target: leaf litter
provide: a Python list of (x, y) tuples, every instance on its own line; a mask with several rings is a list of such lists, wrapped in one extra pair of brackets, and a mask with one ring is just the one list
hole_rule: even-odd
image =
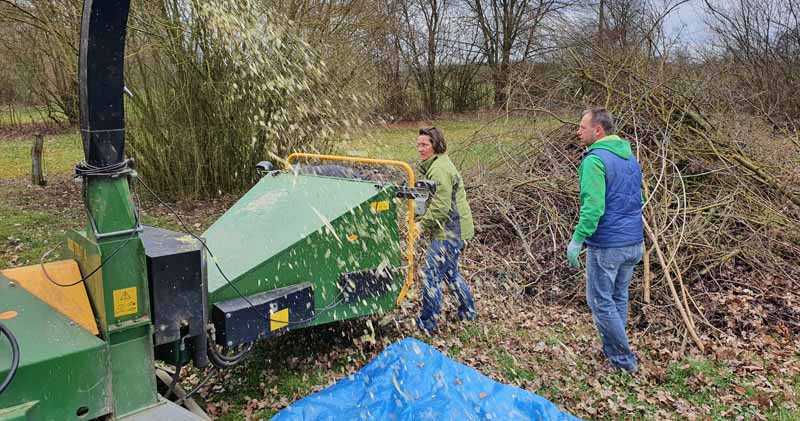
[[(473, 289), (479, 313), (478, 321), (457, 322), (455, 302), (445, 293), (442, 324), (432, 337), (420, 335), (411, 322), (418, 311), (418, 301), (408, 303), (389, 313), (290, 332), (259, 345), (251, 357), (234, 369), (215, 373), (197, 397), (211, 416), (229, 419), (265, 419), (306, 395), (317, 392), (354, 373), (394, 341), (413, 335), (495, 380), (524, 388), (547, 398), (574, 415), (589, 419), (711, 419), (720, 418), (743, 419), (796, 418), (800, 413), (797, 403), (800, 390), (800, 348), (796, 334), (782, 324), (766, 322), (770, 309), (750, 298), (753, 293), (745, 287), (716, 295), (713, 304), (732, 308), (725, 315), (736, 314), (736, 320), (726, 322), (713, 337), (703, 337), (710, 345), (703, 354), (672, 333), (676, 328), (668, 318), (638, 325), (634, 313), (629, 328), (630, 343), (641, 359), (640, 373), (633, 377), (614, 372), (605, 360), (587, 307), (580, 301), (554, 303), (529, 294), (513, 279), (496, 276), (480, 264), (486, 251), (478, 245), (467, 249), (462, 262), (463, 272)], [(78, 229), (83, 217), (77, 186), (67, 177), (56, 176), (48, 186), (35, 189), (20, 180), (1, 180), (0, 189), (8, 212), (42, 212), (52, 216), (41, 228), (50, 245), (58, 242), (65, 220)], [(235, 201), (235, 196), (215, 199), (172, 203), (189, 225), (200, 229), (209, 225)], [(144, 197), (142, 212), (160, 223), (170, 218), (168, 209)], [(12, 257), (19, 243), (14, 239), (2, 242), (3, 267), (15, 266)], [(206, 376), (195, 368), (184, 379), (184, 387), (191, 389)], [(561, 288), (582, 290), (583, 278), (576, 276)]]

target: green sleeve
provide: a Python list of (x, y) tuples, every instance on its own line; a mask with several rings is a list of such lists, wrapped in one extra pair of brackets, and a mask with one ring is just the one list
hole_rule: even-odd
[(430, 203), (426, 212), (419, 222), (423, 230), (432, 233), (436, 230), (442, 229), (446, 223), (452, 204), (452, 195), (453, 185), (452, 181), (444, 169), (434, 165), (427, 174), (428, 178), (437, 183), (436, 191)]
[(601, 159), (593, 155), (589, 155), (584, 159), (579, 168), (580, 190), (580, 215), (579, 220), (573, 235), (573, 240), (581, 244), (588, 237), (594, 234), (597, 228), (600, 219), (603, 215), (605, 211), (605, 195), (606, 191), (605, 176), (605, 169)]

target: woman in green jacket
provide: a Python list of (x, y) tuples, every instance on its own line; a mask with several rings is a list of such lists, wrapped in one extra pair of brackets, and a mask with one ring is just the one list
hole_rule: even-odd
[(416, 321), (419, 328), (428, 335), (435, 329), (441, 308), (441, 280), (445, 279), (458, 299), (459, 303), (458, 315), (461, 320), (474, 320), (477, 316), (471, 291), (458, 269), (458, 260), (466, 241), (474, 237), (474, 228), (471, 211), (467, 200), (462, 177), (446, 153), (446, 143), (441, 130), (432, 127), (420, 129), (416, 144), (421, 161), (420, 168), (425, 178), (436, 182), (436, 191), (425, 214), (418, 222), (418, 227), (425, 237), (431, 238), (431, 243), (426, 256), (426, 263), (422, 278), (423, 290), (423, 302), (421, 313)]

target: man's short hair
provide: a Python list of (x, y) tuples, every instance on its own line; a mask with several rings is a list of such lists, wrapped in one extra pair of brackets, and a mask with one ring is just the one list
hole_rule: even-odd
[(431, 140), (432, 145), (434, 153), (438, 154), (445, 153), (447, 148), (443, 132), (439, 129), (435, 127), (431, 127), (427, 128), (419, 128), (419, 135), (423, 135), (428, 136)]
[(589, 114), (591, 115), (591, 123), (595, 125), (600, 125), (604, 130), (606, 135), (610, 135), (615, 134), (616, 130), (615, 123), (613, 118), (610, 112), (606, 109), (601, 107), (594, 108), (588, 109), (583, 112), (582, 116)]

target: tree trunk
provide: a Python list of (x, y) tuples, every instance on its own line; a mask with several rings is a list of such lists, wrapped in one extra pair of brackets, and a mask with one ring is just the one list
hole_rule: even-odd
[(437, 116), (439, 112), (438, 105), (438, 94), (436, 90), (435, 76), (434, 74), (429, 82), (429, 91), (427, 97), (426, 112), (428, 116), (433, 117)]
[(603, 0), (599, 0), (598, 33), (598, 37), (601, 42), (605, 39), (605, 1)]
[(496, 108), (504, 107), (508, 98), (507, 92), (510, 67), (503, 63), (501, 63), (495, 72), (494, 79), (494, 103)]
[(61, 102), (64, 113), (67, 118), (70, 125), (78, 125), (80, 122), (80, 106), (78, 92), (78, 87), (77, 83), (74, 83), (74, 89), (70, 90), (71, 91), (60, 96)]
[(39, 186), (44, 186), (46, 183), (43, 167), (43, 157), (44, 137), (42, 133), (37, 133), (35, 136), (32, 149), (32, 184)]

